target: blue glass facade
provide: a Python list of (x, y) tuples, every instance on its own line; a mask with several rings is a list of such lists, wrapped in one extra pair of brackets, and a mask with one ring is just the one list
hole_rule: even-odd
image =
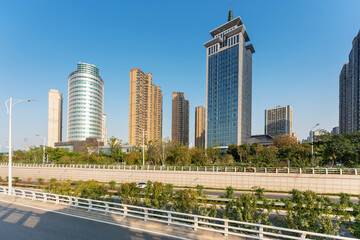
[(207, 147), (218, 145), (219, 146), (226, 146), (237, 143), (238, 133), (238, 107), (239, 57), (239, 44), (236, 45), (216, 53), (208, 56), (208, 86), (207, 93), (208, 91), (207, 104), (208, 108), (207, 117)]

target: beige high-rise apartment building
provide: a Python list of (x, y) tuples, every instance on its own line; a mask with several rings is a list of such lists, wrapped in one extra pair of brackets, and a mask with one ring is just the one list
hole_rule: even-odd
[(150, 73), (145, 74), (138, 68), (130, 69), (130, 88), (129, 111), (129, 144), (134, 145), (141, 144), (150, 140), (161, 140), (162, 134), (162, 103), (163, 103), (161, 87), (152, 84), (152, 74)]
[(187, 146), (189, 145), (189, 101), (185, 99), (184, 94), (185, 93), (179, 92), (173, 92), (172, 97), (172, 140)]
[(203, 106), (199, 106), (195, 108), (195, 146), (198, 148), (205, 148), (205, 130), (206, 112), (206, 108), (203, 107)]
[(273, 136), (273, 137), (277, 135), (285, 135), (283, 134), (291, 135), (292, 133), (292, 107), (289, 105), (285, 106), (278, 106), (274, 108), (265, 110), (265, 134)]
[(48, 107), (48, 132), (47, 145), (50, 147), (54, 147), (54, 143), (57, 142), (61, 142), (62, 140), (62, 105), (63, 101), (62, 94), (57, 90), (53, 90), (52, 88), (49, 92)]

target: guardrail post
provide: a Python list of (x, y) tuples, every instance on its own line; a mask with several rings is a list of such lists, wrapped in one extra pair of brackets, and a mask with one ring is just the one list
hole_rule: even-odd
[(216, 171), (218, 172), (218, 167), (216, 167)]
[(59, 203), (59, 196), (57, 195), (55, 195), (56, 201), (55, 205), (58, 205)]
[(191, 166), (189, 166), (189, 170), (187, 171), (191, 171)]
[(183, 171), (183, 165), (181, 168), (181, 171)]
[(234, 167), (234, 172), (236, 172), (236, 167)]
[(105, 211), (104, 215), (106, 215), (107, 214), (109, 210), (109, 206), (108, 203), (105, 203)]
[(357, 175), (357, 169), (354, 169), (354, 174)]
[(228, 235), (228, 221), (226, 220), (224, 220), (224, 236), (227, 237)]
[(145, 209), (144, 220), (145, 221), (147, 221), (148, 217), (148, 209)]
[(267, 173), (267, 168), (265, 166), (264, 170), (264, 173)]
[(227, 172), (227, 167), (225, 167), (224, 172)]
[(305, 239), (307, 234), (306, 233), (302, 233), (301, 236), (301, 238)]
[(252, 169), (254, 169), (254, 173), (256, 173), (256, 168), (256, 167)]
[(244, 169), (244, 174), (246, 172), (246, 168), (244, 166), (243, 171)]
[(342, 175), (342, 169), (339, 169), (339, 174)]
[(328, 170), (329, 169), (325, 168), (325, 174), (328, 174)]
[(47, 195), (45, 194), (43, 194), (43, 202), (47, 202)]
[(275, 168), (275, 173), (278, 173), (278, 168)]
[(92, 208), (92, 201), (90, 200), (88, 200), (89, 206), (88, 210), (89, 212)]
[(287, 167), (287, 168), (287, 172), (289, 175), (290, 171), (289, 167)]
[(127, 208), (128, 207), (124, 206), (124, 210), (123, 217), (125, 218), (127, 214)]
[(302, 168), (299, 168), (299, 173), (302, 174)]
[(204, 169), (205, 173), (207, 171), (207, 167), (205, 165)]
[(259, 229), (259, 233), (260, 231), (259, 236), (261, 238), (265, 237), (264, 236), (263, 233), (263, 229), (262, 225)]
[(198, 217), (196, 217), (198, 216), (194, 217), (194, 229), (196, 232), (198, 225)]
[(172, 221), (171, 218), (172, 217), (171, 213), (168, 213), (168, 225), (170, 225)]
[(213, 173), (215, 168), (213, 167), (212, 167), (212, 168)]
[(198, 167), (196, 167), (196, 171), (199, 171)]
[(135, 170), (137, 170), (137, 166), (135, 166)]
[(36, 196), (35, 192), (32, 192), (32, 200), (36, 200)]
[(310, 168), (312, 169), (312, 174), (315, 174), (315, 172), (314, 168)]

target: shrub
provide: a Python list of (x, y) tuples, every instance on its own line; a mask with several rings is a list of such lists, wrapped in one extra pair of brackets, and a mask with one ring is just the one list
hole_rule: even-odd
[(199, 185), (196, 186), (197, 192), (197, 194), (201, 197), (205, 196), (204, 195), (203, 191), (204, 187), (205, 186)]
[(234, 198), (234, 191), (235, 189), (230, 186), (226, 188), (226, 193), (225, 198), (232, 199)]
[(2, 177), (0, 175), (0, 181), (3, 181)]
[(19, 182), (20, 181), (19, 177), (13, 177), (15, 183)]
[(44, 179), (42, 178), (38, 178), (37, 181), (39, 184), (43, 184), (44, 183)]
[(110, 189), (115, 189), (116, 187), (116, 182), (113, 180), (109, 182)]
[(30, 176), (28, 179), (27, 177), (27, 183), (31, 183), (32, 179)]
[(253, 189), (255, 193), (254, 193), (257, 199), (262, 201), (265, 200), (265, 195), (264, 193), (265, 189), (263, 188), (258, 187), (260, 186), (257, 186), (253, 187)]

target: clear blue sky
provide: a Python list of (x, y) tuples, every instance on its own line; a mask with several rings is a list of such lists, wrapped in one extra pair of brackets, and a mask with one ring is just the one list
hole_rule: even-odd
[[(209, 31), (226, 22), (229, 8), (229, 1), (210, 0), (156, 1), (141, 0), (137, 1), (39, 1), (12, 1), (0, 0), (0, 144), (3, 149), (8, 142), (8, 117), (4, 103), (9, 97), (20, 99), (38, 99), (38, 102), (17, 104), (13, 109), (13, 143), (15, 148), (23, 148), (29, 144), (38, 145), (43, 141), (34, 134), (47, 135), (47, 99), (49, 89), (57, 89), (64, 94), (64, 135), (66, 140), (67, 94), (68, 75), (75, 70), (78, 61), (96, 64), (105, 83), (104, 111), (108, 117), (108, 135), (118, 137), (124, 141), (128, 141), (129, 69), (136, 67), (153, 74), (153, 82), (162, 87), (164, 100), (163, 119), (163, 136), (171, 136), (171, 95), (173, 91), (182, 91), (190, 102), (190, 142), (194, 143), (194, 106), (205, 105), (206, 53), (203, 43), (211, 39)], [(252, 134), (262, 134), (264, 130), (264, 109), (281, 105), (291, 105), (293, 109), (293, 130), (299, 132), (300, 138), (306, 138), (311, 127), (319, 122), (321, 128), (329, 130), (338, 125), (338, 78), (342, 65), (347, 61), (352, 41), (360, 28), (360, 0), (303, 0), (299, 1), (271, 0), (258, 0), (246, 1), (232, 0), (233, 17), (241, 16), (256, 51), (253, 57), (253, 83)]]

